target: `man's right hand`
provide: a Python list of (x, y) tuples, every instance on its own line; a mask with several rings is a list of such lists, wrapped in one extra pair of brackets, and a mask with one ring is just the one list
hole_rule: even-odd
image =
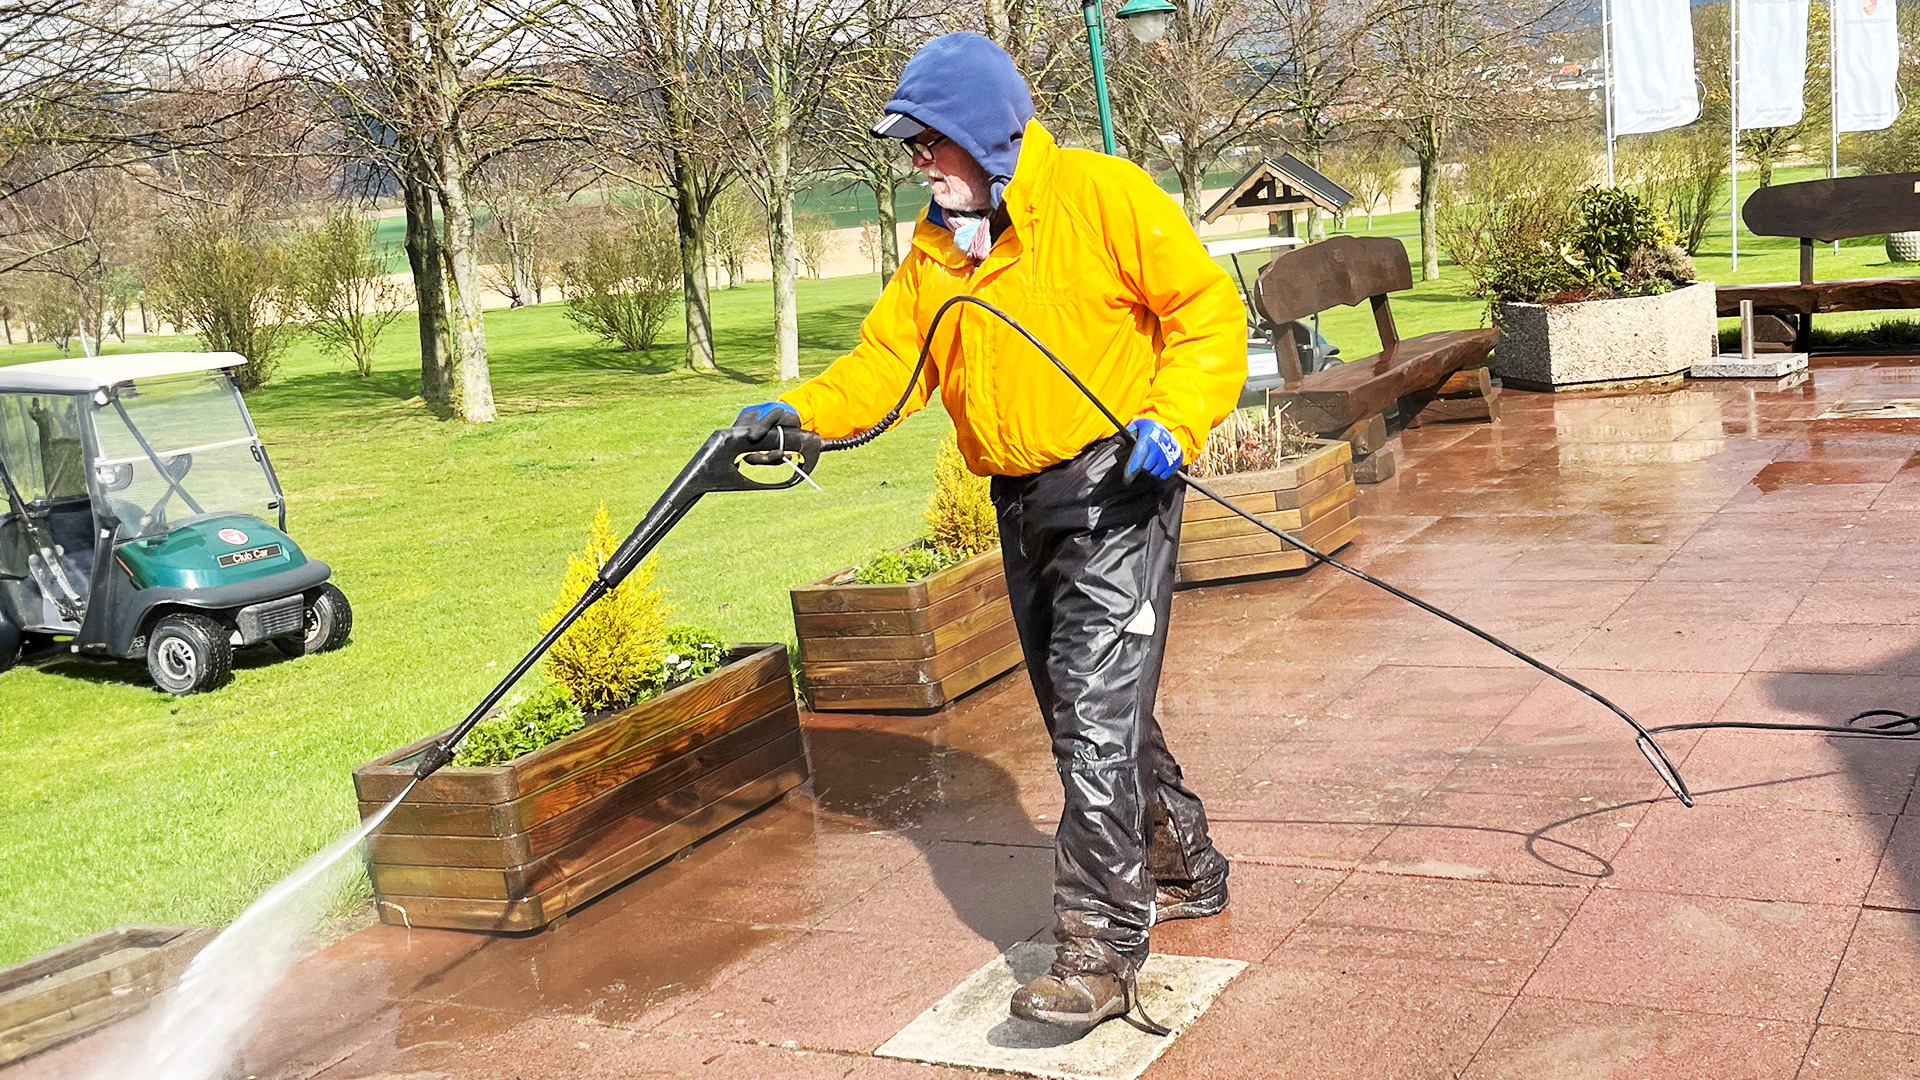
[(794, 409), (784, 403), (776, 401), (750, 406), (742, 410), (732, 426), (747, 428), (752, 439), (756, 442), (765, 438), (777, 427), (791, 428), (797, 430), (801, 427), (800, 417)]

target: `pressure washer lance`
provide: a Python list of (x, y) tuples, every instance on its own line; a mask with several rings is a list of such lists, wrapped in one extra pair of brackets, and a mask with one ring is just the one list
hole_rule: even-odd
[[(415, 773), (416, 782), (450, 763), (457, 745), (587, 609), (619, 584), (705, 493), (722, 491), (781, 490), (808, 481), (821, 453), (864, 446), (897, 423), (926, 367), (935, 331), (949, 310), (960, 304), (973, 304), (1004, 322), (1043, 354), (1102, 414), (1130, 447), (1135, 438), (1122, 421), (1044, 344), (1008, 314), (978, 297), (961, 293), (938, 307), (923, 338), (916, 365), (898, 401), (878, 423), (854, 435), (833, 439), (777, 427), (757, 441), (742, 427), (716, 430), (602, 568), (580, 599), (454, 730), (422, 752)], [(1636, 745), (1664, 784), (1685, 807), (1694, 806), (1692, 793), (1655, 736), (1670, 731), (1715, 728), (1810, 731), (1859, 736), (1904, 738), (1920, 734), (1920, 717), (1891, 710), (1868, 710), (1839, 725), (1732, 721), (1682, 723), (1649, 728), (1596, 690), (1437, 606), (1342, 562), (1262, 520), (1207, 487), (1182, 469), (1175, 474), (1186, 485), (1304, 554), (1381, 589), (1468, 632), (1595, 701), (1631, 726)], [(788, 474), (776, 480), (759, 480), (743, 471), (745, 465), (774, 466), (789, 465)]]

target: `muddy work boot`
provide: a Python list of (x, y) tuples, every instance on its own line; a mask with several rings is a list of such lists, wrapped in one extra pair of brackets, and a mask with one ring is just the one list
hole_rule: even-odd
[(1131, 1007), (1133, 968), (1106, 948), (1070, 942), (1059, 947), (1051, 969), (1015, 992), (1010, 1003), (1011, 1016), (1039, 1023), (1068, 1028), (1090, 1028), (1110, 1018), (1124, 1016)]
[(1154, 924), (1173, 920), (1211, 917), (1223, 911), (1229, 905), (1228, 873), (1224, 866), (1219, 872), (1204, 879), (1189, 882), (1161, 881), (1156, 883)]

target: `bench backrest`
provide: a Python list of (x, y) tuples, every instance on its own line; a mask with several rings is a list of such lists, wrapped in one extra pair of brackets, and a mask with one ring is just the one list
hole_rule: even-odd
[(1745, 202), (1741, 215), (1748, 229), (1757, 235), (1800, 238), (1801, 242), (1801, 283), (1812, 284), (1812, 243), (1920, 229), (1920, 172), (1845, 177), (1768, 186), (1755, 192)]
[(1255, 286), (1255, 304), (1270, 323), (1279, 327), (1337, 306), (1351, 306), (1366, 300), (1371, 303), (1383, 347), (1390, 347), (1399, 341), (1386, 294), (1412, 288), (1410, 261), (1403, 243), (1391, 238), (1338, 236), (1280, 253), (1261, 271)]

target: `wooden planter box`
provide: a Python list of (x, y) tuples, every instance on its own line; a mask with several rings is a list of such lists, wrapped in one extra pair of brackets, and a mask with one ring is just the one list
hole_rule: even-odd
[[(444, 768), (419, 784), (367, 842), (369, 869), (381, 918), (389, 924), (500, 931), (535, 930), (803, 783), (807, 774), (786, 647), (737, 644), (726, 667), (610, 716), (502, 766)], [(353, 772), (361, 814), (368, 817), (400, 793), (413, 776), (410, 758), (445, 732), (382, 756)]]
[(801, 679), (812, 709), (853, 711), (938, 709), (1021, 662), (1021, 653), (1009, 603), (1000, 553), (998, 547), (926, 578), (903, 584), (852, 584), (852, 567), (791, 591), (801, 662)]
[(214, 936), (212, 930), (147, 927), (128, 927), (107, 931), (0, 971), (0, 1067), (99, 1028), (140, 1009), (169, 986), (197, 952)]
[[(1343, 440), (1311, 440), (1318, 449), (1273, 469), (1202, 480), (1208, 487), (1268, 523), (1327, 553), (1351, 543), (1359, 531), (1350, 506), (1357, 490), (1353, 478), (1351, 445)], [(1176, 579), (1178, 583), (1193, 583), (1257, 574), (1305, 569), (1316, 561), (1190, 488), (1185, 498)]]

